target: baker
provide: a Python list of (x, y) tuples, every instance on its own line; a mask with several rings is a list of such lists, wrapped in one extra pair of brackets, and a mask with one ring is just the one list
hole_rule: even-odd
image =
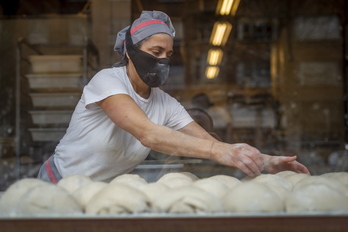
[(305, 166), (296, 161), (296, 157), (272, 156), (260, 153), (258, 149), (243, 143), (235, 144), (230, 144), (219, 141), (212, 136), (194, 121), (179, 102), (159, 88), (168, 79), (170, 57), (173, 53), (173, 39), (175, 31), (170, 19), (165, 13), (158, 11), (143, 11), (140, 16), (131, 25), (118, 32), (115, 46), (115, 50), (122, 60), (111, 68), (104, 69), (98, 72), (85, 87), (81, 97), (74, 111), (68, 128), (64, 136), (56, 147), (54, 154), (42, 165), (38, 177), (43, 180), (56, 183), (62, 178), (69, 175), (78, 174), (85, 175), (96, 181), (103, 181), (107, 182), (119, 175), (130, 172), (145, 159), (151, 149), (170, 155), (209, 159), (217, 163), (238, 168), (250, 176), (258, 175), (263, 171), (274, 173), (285, 170), (290, 170), (301, 173), (309, 173)]

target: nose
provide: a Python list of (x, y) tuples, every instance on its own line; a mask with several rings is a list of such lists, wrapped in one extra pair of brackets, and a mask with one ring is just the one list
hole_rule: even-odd
[(169, 65), (170, 61), (171, 60), (167, 57), (163, 57), (165, 58), (160, 58), (158, 62), (160, 63), (158, 64), (164, 64)]

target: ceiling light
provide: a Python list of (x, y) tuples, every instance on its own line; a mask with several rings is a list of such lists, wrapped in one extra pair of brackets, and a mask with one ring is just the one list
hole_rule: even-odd
[(213, 79), (217, 77), (219, 73), (219, 67), (215, 66), (208, 66), (206, 69), (205, 76), (206, 74), (207, 79)]
[(231, 30), (232, 29), (232, 25), (228, 22), (216, 22), (214, 25), (210, 40), (210, 43), (215, 46), (224, 46), (227, 40)]
[(216, 13), (217, 14), (223, 15), (227, 15), (232, 14), (230, 15), (234, 16), (239, 6), (240, 2), (240, 0), (219, 0)]
[(207, 62), (210, 65), (219, 65), (221, 63), (223, 55), (223, 53), (221, 49), (211, 49), (208, 51)]

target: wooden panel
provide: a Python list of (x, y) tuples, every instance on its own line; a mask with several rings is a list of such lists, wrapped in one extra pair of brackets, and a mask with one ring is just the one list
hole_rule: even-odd
[(37, 232), (46, 231), (54, 232), (77, 231), (101, 231), (105, 232), (110, 231), (149, 231), (153, 232), (160, 231), (174, 232), (195, 231), (203, 232), (210, 231), (218, 232), (227, 231), (250, 232), (264, 231), (271, 232), (275, 231), (290, 232), (305, 232), (318, 231), (323, 232), (330, 231), (348, 231), (348, 215), (336, 216), (324, 216), (262, 216), (248, 217), (244, 216), (220, 217), (139, 217), (101, 218), (76, 218), (28, 219), (0, 219), (0, 227), (2, 232), (8, 232), (12, 231), (21, 232), (29, 232), (33, 231)]

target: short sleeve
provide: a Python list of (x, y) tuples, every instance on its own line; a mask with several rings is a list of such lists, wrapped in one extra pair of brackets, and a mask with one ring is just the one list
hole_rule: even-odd
[(193, 120), (186, 110), (175, 98), (169, 97), (168, 98), (168, 102), (169, 100), (168, 106), (170, 106), (170, 112), (168, 115), (168, 119), (165, 125), (170, 128), (174, 130), (178, 130), (181, 129), (191, 122), (193, 121)]
[(118, 68), (104, 69), (98, 72), (90, 81), (85, 87), (83, 91), (82, 98), (86, 108), (89, 109), (97, 108), (98, 106), (96, 103), (110, 96), (118, 94), (129, 94), (124, 79), (124, 74), (122, 71), (122, 67)]

